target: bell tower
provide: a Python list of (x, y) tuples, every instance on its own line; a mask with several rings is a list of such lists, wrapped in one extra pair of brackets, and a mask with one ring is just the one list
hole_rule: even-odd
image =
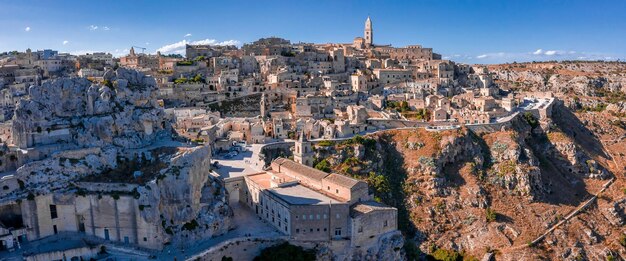
[(311, 142), (307, 140), (303, 131), (300, 134), (299, 139), (295, 142), (295, 146), (293, 156), (294, 154), (294, 161), (301, 164), (312, 167), (313, 163), (313, 159), (314, 151), (313, 153)]
[(364, 34), (365, 46), (368, 47), (372, 47), (373, 45), (373, 29), (371, 20), (369, 16), (368, 16), (366, 21), (365, 24)]
[(268, 107), (268, 103), (267, 98), (265, 93), (262, 93), (262, 95), (260, 103), (260, 113), (261, 119), (266, 119), (268, 114), (268, 110), (267, 112)]

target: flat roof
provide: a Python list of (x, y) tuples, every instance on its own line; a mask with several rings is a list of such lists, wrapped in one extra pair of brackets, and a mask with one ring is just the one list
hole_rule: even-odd
[(375, 211), (382, 210), (392, 210), (396, 208), (394, 208), (378, 202), (372, 201), (364, 201), (366, 202), (361, 202), (354, 205), (351, 210), (351, 215), (352, 217), (356, 217), (365, 214)]
[(299, 184), (295, 184), (290, 186), (274, 188), (268, 189), (269, 192), (275, 195), (288, 203), (292, 205), (323, 205), (332, 203), (336, 204), (345, 202), (339, 201)]

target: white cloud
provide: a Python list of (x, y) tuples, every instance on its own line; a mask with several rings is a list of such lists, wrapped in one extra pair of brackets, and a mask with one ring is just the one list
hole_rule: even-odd
[(26, 32), (30, 32), (31, 31), (31, 27), (27, 27), (24, 29)]
[(188, 33), (183, 37), (190, 37), (193, 35), (189, 33)]
[(626, 57), (621, 57), (612, 53), (602, 53), (567, 50), (553, 50), (537, 49), (533, 51), (523, 52), (495, 52), (470, 55), (462, 55), (453, 59), (460, 62), (473, 63), (492, 64), (514, 62), (546, 61), (555, 60), (559, 61), (568, 60), (606, 60), (604, 61), (622, 60), (626, 59)]
[(107, 31), (111, 30), (111, 28), (107, 26), (90, 25), (88, 28), (90, 31), (96, 31), (98, 30)]
[(150, 45), (150, 43), (148, 42), (146, 42), (145, 45)]
[(549, 50), (545, 52), (545, 55), (551, 56), (557, 54), (557, 51), (553, 50)]
[(64, 40), (62, 43), (64, 45), (66, 45), (70, 42), (68, 40)]
[(183, 40), (175, 43), (169, 44), (157, 49), (160, 53), (167, 54), (173, 53), (178, 54), (185, 54), (185, 47), (187, 44), (194, 45), (240, 45), (240, 42), (236, 40), (231, 40), (219, 42), (214, 39), (203, 39), (205, 40), (191, 41)]

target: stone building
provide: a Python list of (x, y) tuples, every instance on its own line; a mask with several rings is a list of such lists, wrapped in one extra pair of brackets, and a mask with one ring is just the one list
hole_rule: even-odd
[(364, 41), (365, 47), (369, 48), (373, 46), (373, 29), (371, 20), (369, 16), (368, 16), (365, 23), (364, 36)]
[(120, 58), (120, 66), (135, 69), (151, 69), (155, 70), (159, 68), (159, 57), (155, 55), (143, 54), (144, 53), (136, 54), (134, 48), (135, 47), (131, 47), (129, 54)]
[(245, 189), (240, 191), (240, 201), (244, 203), (263, 219), (274, 226), (277, 230), (295, 240), (318, 241), (345, 241), (354, 246), (362, 246), (377, 241), (377, 236), (397, 230), (397, 209), (370, 201), (367, 183), (337, 174), (329, 174), (284, 158), (278, 158), (271, 163), (271, 170), (256, 174), (245, 176)]
[(295, 143), (294, 152), (294, 161), (301, 164), (308, 166), (312, 166), (313, 164), (314, 152), (311, 145), (311, 142), (308, 141), (304, 132), (305, 131), (301, 131), (298, 139)]

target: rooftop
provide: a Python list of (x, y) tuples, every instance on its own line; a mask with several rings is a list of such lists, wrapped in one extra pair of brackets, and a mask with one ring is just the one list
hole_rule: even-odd
[(338, 174), (331, 174), (324, 178), (324, 180), (340, 185), (341, 187), (352, 188), (354, 187), (358, 184), (365, 184), (365, 182), (361, 181), (345, 176)]
[(324, 178), (330, 174), (308, 166), (297, 163), (294, 161), (284, 158), (279, 158), (273, 161), (279, 164), (281, 169), (284, 168), (295, 172), (308, 177), (312, 179), (320, 181)]
[(354, 217), (365, 214), (375, 211), (379, 210), (383, 210), (396, 209), (394, 208), (375, 201), (365, 201), (354, 205), (351, 210), (351, 216)]
[(334, 204), (345, 203), (332, 198), (331, 198), (316, 191), (299, 184), (289, 186), (269, 189), (270, 192), (288, 203), (292, 205), (317, 205)]

